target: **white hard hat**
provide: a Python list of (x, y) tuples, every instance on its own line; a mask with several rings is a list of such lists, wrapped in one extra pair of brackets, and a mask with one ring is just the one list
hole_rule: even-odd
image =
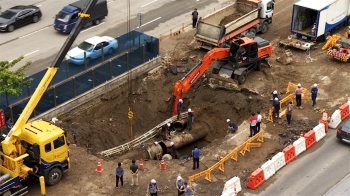
[(188, 111), (189, 112), (193, 111), (189, 108)]
[(312, 86), (317, 87), (317, 84), (316, 83)]
[(170, 142), (170, 146), (173, 146), (174, 144), (174, 142)]
[(154, 142), (155, 145), (158, 145), (158, 142)]
[(278, 101), (278, 98), (277, 97), (273, 100)]
[(301, 87), (301, 84), (299, 82), (298, 87)]
[(170, 127), (172, 125), (169, 123), (167, 123), (167, 126)]
[(182, 103), (184, 101), (182, 99), (178, 99), (180, 100), (178, 101)]
[(230, 122), (230, 119), (225, 120), (228, 122)]
[(156, 181), (157, 180), (153, 179), (152, 178), (151, 183), (156, 183)]
[(181, 180), (182, 178), (180, 174), (179, 174), (177, 178), (177, 180)]
[(275, 90), (274, 89), (273, 94), (277, 94), (277, 90)]

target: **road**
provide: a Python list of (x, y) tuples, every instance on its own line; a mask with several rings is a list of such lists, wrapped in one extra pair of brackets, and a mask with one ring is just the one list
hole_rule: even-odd
[[(43, 15), (42, 20), (35, 24), (31, 24), (16, 30), (11, 33), (1, 33), (0, 48), (0, 60), (12, 60), (21, 55), (25, 56), (25, 60), (30, 60), (34, 62), (26, 71), (27, 75), (30, 75), (46, 68), (52, 60), (54, 55), (58, 52), (67, 36), (57, 32), (52, 28), (52, 24), (54, 17), (62, 7), (75, 0), (49, 1), (50, 0), (38, 1), (31, 0), (27, 2), (38, 6), (42, 9)], [(219, 7), (223, 5), (224, 0), (217, 1), (213, 0), (142, 0), (144, 1), (131, 0), (131, 6), (130, 10), (132, 18), (130, 28), (135, 29), (141, 32), (150, 32), (153, 36), (158, 37), (163, 31), (163, 35), (167, 34), (171, 28), (180, 29), (183, 22), (189, 23), (191, 20), (189, 16), (192, 10), (196, 7), (199, 11), (200, 15), (203, 14), (213, 12), (213, 6)], [(126, 1), (116, 0), (108, 0), (109, 14), (106, 18), (100, 25), (91, 27), (83, 30), (77, 38), (76, 43), (95, 35), (108, 35), (114, 37), (121, 35), (127, 32), (126, 19), (127, 19), (126, 6)], [(140, 22), (137, 17), (138, 12), (142, 14), (141, 28), (137, 28)], [(2, 5), (4, 10), (11, 6), (6, 7)], [(18, 69), (19, 65), (12, 69)], [(156, 29), (161, 28), (162, 30)]]
[[(266, 182), (264, 183), (269, 183), (266, 189), (259, 193), (259, 196), (280, 195), (303, 195), (323, 195), (327, 196), (336, 195), (338, 196), (343, 195), (350, 195), (349, 183), (350, 165), (349, 156), (350, 158), (350, 147), (349, 145), (338, 142), (336, 138), (336, 130), (330, 130), (324, 139), (317, 143), (310, 149), (298, 156), (296, 160), (285, 166)], [(247, 193), (243, 195), (253, 195)], [(266, 186), (265, 184), (262, 188)]]

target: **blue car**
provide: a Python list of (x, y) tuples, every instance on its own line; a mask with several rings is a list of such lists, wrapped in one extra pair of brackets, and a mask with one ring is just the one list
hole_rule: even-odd
[(84, 58), (84, 53), (86, 53), (86, 61), (87, 65), (91, 60), (98, 58), (102, 56), (102, 51), (105, 55), (107, 54), (111, 54), (115, 51), (116, 51), (118, 47), (118, 43), (117, 40), (111, 37), (107, 36), (95, 36), (88, 39), (81, 43), (76, 47), (72, 49), (67, 53), (66, 58), (70, 64), (71, 63), (81, 65), (83, 65), (85, 61)]

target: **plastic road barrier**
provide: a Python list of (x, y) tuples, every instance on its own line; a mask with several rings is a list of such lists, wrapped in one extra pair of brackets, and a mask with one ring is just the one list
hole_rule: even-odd
[(268, 179), (275, 174), (275, 168), (274, 161), (270, 160), (268, 160), (268, 161), (264, 163), (261, 167), (261, 168), (264, 172), (264, 176), (265, 180), (269, 180)]
[(297, 156), (306, 150), (306, 146), (305, 139), (304, 137), (300, 137), (299, 139), (293, 142), (293, 146), (295, 147), (295, 152), (296, 156)]
[(253, 172), (250, 176), (247, 184), (248, 187), (254, 190), (258, 188), (261, 184), (263, 184), (264, 181), (265, 183), (264, 172), (261, 168), (259, 168)]
[(341, 116), (341, 120), (343, 120), (347, 118), (347, 116), (348, 118), (350, 114), (349, 111), (349, 103), (346, 103), (344, 104), (338, 108), (340, 111)]
[(306, 147), (306, 149), (308, 149), (313, 145), (317, 142), (316, 141), (315, 132), (312, 130), (311, 130), (304, 135)]
[(320, 141), (320, 140), (326, 136), (325, 129), (325, 125), (321, 123), (319, 124), (315, 127), (313, 129), (314, 133), (315, 131), (316, 142)]
[(290, 163), (292, 161), (296, 158), (295, 147), (293, 145), (289, 145), (281, 151), (284, 153), (285, 159), (286, 164)]
[(226, 182), (222, 193), (222, 196), (234, 196), (238, 194), (236, 193), (239, 193), (242, 189), (240, 181), (240, 178), (236, 176), (232, 178)]
[(285, 165), (286, 165), (284, 154), (283, 152), (280, 152), (278, 153), (274, 156), (272, 158), (273, 163), (274, 161), (275, 170), (276, 172), (280, 169)]
[(338, 126), (341, 122), (342, 121), (341, 119), (341, 115), (340, 110), (336, 110), (331, 116), (330, 121), (328, 125), (329, 127), (334, 129), (338, 127)]

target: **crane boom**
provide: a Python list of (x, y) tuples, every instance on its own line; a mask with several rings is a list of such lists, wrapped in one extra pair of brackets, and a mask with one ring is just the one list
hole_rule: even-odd
[(80, 14), (80, 17), (77, 22), (74, 29), (68, 36), (65, 42), (57, 55), (54, 60), (52, 64), (48, 69), (43, 78), (34, 92), (26, 106), (23, 110), (20, 116), (2, 143), (4, 153), (9, 155), (14, 153), (16, 150), (15, 146), (9, 144), (13, 144), (12, 140), (16, 140), (12, 137), (20, 134), (21, 130), (25, 125), (29, 119), (38, 103), (50, 84), (66, 54), (77, 37), (81, 30), (85, 24), (85, 16), (89, 15), (98, 0), (89, 0), (86, 5), (83, 14)]
[(227, 58), (229, 55), (230, 48), (214, 48), (205, 54), (198, 64), (193, 67), (182, 79), (177, 81), (174, 86), (173, 93), (172, 91), (173, 97), (173, 102), (172, 111), (173, 115), (176, 115), (177, 111), (177, 106), (179, 99), (182, 99), (184, 93), (188, 91), (193, 84), (198, 80), (213, 63), (219, 59)]

